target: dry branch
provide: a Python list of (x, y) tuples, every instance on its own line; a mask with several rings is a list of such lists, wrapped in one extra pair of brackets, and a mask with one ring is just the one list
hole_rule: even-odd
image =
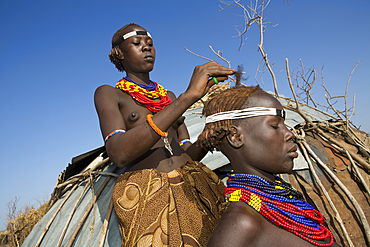
[[(309, 125), (314, 126), (315, 124), (300, 110), (298, 101), (292, 84), (291, 81), (289, 70), (288, 60), (286, 57), (286, 68), (288, 80), (290, 87), (296, 103), (296, 107), (295, 109), (293, 108), (292, 110), (296, 111)], [(319, 134), (324, 137), (329, 141), (340, 147), (344, 150), (346, 150), (346, 148), (339, 142), (330, 136), (328, 135), (320, 129), (315, 127), (315, 131)], [(364, 168), (368, 171), (370, 171), (370, 164), (369, 164), (358, 155), (349, 150), (348, 151), (352, 157), (353, 158)]]
[[(68, 242), (67, 247), (71, 247), (80, 229), (84, 223), (87, 217), (94, 205), (96, 201), (105, 187), (109, 181), (111, 177), (110, 176), (106, 178), (106, 179), (93, 198), (92, 202), (91, 202), (86, 211), (78, 223)], [(115, 167), (112, 172), (116, 172), (114, 171), (118, 168), (116, 167)]]
[(64, 228), (59, 238), (59, 240), (57, 246), (58, 247), (62, 246), (61, 245), (67, 230), (71, 220), (77, 207), (81, 200), (81, 199), (89, 185), (87, 182), (81, 193), (80, 194), (79, 198), (77, 199), (75, 204), (71, 211)]
[(109, 222), (113, 208), (113, 202), (114, 201), (110, 200), (109, 206), (107, 211), (106, 218), (105, 218), (101, 232), (101, 235), (99, 241), (98, 247), (103, 247), (104, 245), (104, 243)]
[(35, 246), (36, 247), (38, 247), (42, 241), (42, 240), (44, 237), (49, 228), (56, 216), (59, 212), (62, 207), (67, 200), (75, 189), (77, 188), (78, 184), (76, 183), (67, 195), (60, 204), (56, 210), (51, 218), (46, 225), (44, 229)]
[[(209, 47), (213, 53), (228, 64), (228, 68), (232, 68), (231, 67), (230, 61), (229, 61), (222, 56), (222, 52), (221, 51), (215, 52), (213, 48), (209, 44)], [(211, 59), (200, 55), (195, 53), (191, 51), (185, 47), (185, 50), (196, 56), (204, 59), (210, 61), (215, 61)], [(227, 77), (234, 82), (236, 82), (236, 81), (233, 77), (229, 76)]]
[(305, 146), (301, 143), (306, 141), (302, 138), (297, 138), (299, 139), (298, 143), (304, 155), (307, 162), (316, 182), (319, 186), (325, 197), (329, 203), (330, 207), (331, 207), (335, 214), (334, 218), (336, 219), (341, 228), (346, 239), (350, 247), (354, 246), (352, 242), (341, 218), (339, 213), (329, 195), (327, 191), (323, 185), (320, 179), (316, 173), (311, 161), (310, 157), (308, 155)]
[(357, 166), (353, 160), (351, 156), (348, 152), (349, 151), (345, 150), (349, 159), (351, 163), (351, 167), (355, 170), (356, 174), (360, 180), (362, 185), (365, 189), (368, 195), (370, 196), (370, 190), (367, 184), (357, 167)]
[(337, 184), (347, 196), (349, 200), (350, 200), (356, 211), (358, 215), (364, 231), (365, 233), (365, 237), (368, 244), (370, 244), (370, 228), (368, 222), (364, 213), (357, 201), (352, 194), (347, 188), (337, 177), (321, 160), (312, 150), (306, 142), (302, 142), (302, 143), (307, 150), (308, 152), (316, 161), (330, 176)]

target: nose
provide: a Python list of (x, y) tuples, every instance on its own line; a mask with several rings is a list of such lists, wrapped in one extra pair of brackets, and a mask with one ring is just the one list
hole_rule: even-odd
[(295, 137), (294, 133), (291, 131), (285, 126), (286, 131), (285, 136), (285, 141), (288, 141), (286, 142), (292, 141)]
[(145, 51), (151, 51), (151, 46), (148, 45), (150, 44), (144, 44), (142, 50)]

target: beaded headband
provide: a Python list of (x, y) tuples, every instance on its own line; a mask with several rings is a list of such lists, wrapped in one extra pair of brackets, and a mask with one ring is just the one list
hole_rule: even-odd
[(125, 40), (133, 36), (138, 35), (146, 35), (150, 37), (151, 38), (152, 38), (149, 32), (145, 31), (131, 31), (120, 37), (113, 43), (112, 48), (116, 46), (117, 45), (118, 45)]
[(274, 115), (279, 116), (285, 119), (285, 115), (286, 115), (285, 111), (282, 109), (271, 108), (261, 107), (252, 107), (250, 108), (245, 108), (245, 109), (229, 111), (217, 113), (206, 117), (206, 124), (223, 120), (227, 120), (247, 118), (252, 117), (268, 115)]

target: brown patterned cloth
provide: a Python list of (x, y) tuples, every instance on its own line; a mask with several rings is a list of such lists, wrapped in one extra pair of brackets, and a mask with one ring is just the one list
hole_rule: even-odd
[(159, 172), (155, 169), (147, 169), (124, 173), (117, 178), (112, 197), (122, 236), (122, 246), (150, 246), (154, 247), (161, 246), (206, 246), (209, 238), (220, 218), (223, 210), (223, 199), (224, 185), (215, 174), (206, 166), (198, 162), (187, 162), (181, 167), (168, 173)]

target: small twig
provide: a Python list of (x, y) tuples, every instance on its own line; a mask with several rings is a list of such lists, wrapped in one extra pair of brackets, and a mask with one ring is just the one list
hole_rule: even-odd
[(70, 177), (68, 180), (63, 183), (57, 185), (56, 188), (60, 189), (59, 188), (67, 186), (69, 184), (77, 182), (86, 178), (89, 176), (89, 172), (95, 171), (107, 162), (109, 161), (109, 157), (106, 158), (98, 163), (94, 168), (95, 169), (90, 169), (83, 172)]
[[(348, 119), (349, 121), (347, 110), (348, 109), (347, 106), (347, 96), (349, 83), (353, 73), (361, 60), (359, 60), (353, 69), (351, 73), (347, 82), (345, 94), (345, 109), (346, 115), (347, 127), (348, 125)], [(352, 109), (352, 114), (354, 110), (355, 109)]]
[(214, 61), (212, 59), (199, 55), (191, 51), (185, 47), (185, 50), (191, 53), (196, 56), (204, 59), (210, 61)]
[(257, 77), (258, 73), (260, 73), (261, 79), (260, 77), (263, 90), (265, 88), (264, 85), (263, 76), (262, 76), (264, 72), (264, 66), (262, 66), (262, 70), (260, 72), (259, 68), (261, 67), (261, 63), (264, 61), (263, 58), (262, 58), (258, 64), (255, 76), (254, 78), (257, 84), (259, 84)]
[(347, 120), (347, 125), (348, 127), (348, 122), (352, 117), (354, 113), (355, 107), (355, 102), (356, 94), (354, 94), (353, 103), (352, 111), (350, 116)]
[(263, 47), (263, 36), (264, 30), (263, 19), (264, 1), (262, 1), (262, 6), (260, 14), (260, 16), (258, 24), (260, 28), (260, 42), (258, 45), (260, 52), (265, 62), (265, 64), (268, 69), (273, 80), (274, 88), (275, 92), (275, 96), (278, 100), (279, 96), (279, 94), (278, 94), (276, 78), (274, 73), (271, 67), (268, 59)]
[[(89, 247), (91, 243), (92, 237), (94, 231), (95, 217), (95, 202), (93, 205), (93, 218), (92, 222), (90, 226), (90, 238), (88, 246)], [(92, 194), (92, 198), (94, 198), (94, 192), (93, 177), (91, 173), (89, 175), (89, 181)]]
[(230, 61), (226, 60), (222, 55), (222, 53), (221, 55), (219, 50), (217, 53), (216, 53), (211, 45), (209, 45), (209, 47), (212, 51), (214, 54), (215, 54), (224, 61), (228, 64), (228, 68), (232, 68), (231, 67)]
[[(317, 106), (311, 95), (311, 90), (313, 85), (316, 80), (316, 72), (315, 68), (312, 69), (310, 75), (308, 79), (306, 79), (306, 77), (302, 60), (300, 59), (299, 58), (301, 65), (302, 71), (302, 75), (300, 76), (303, 81), (308, 85), (308, 88), (305, 88), (304, 91), (308, 96), (308, 97), (312, 103), (313, 103), (316, 108)], [(314, 76), (311, 83), (310, 84), (309, 79), (310, 79), (312, 72)], [(308, 103), (308, 98), (307, 100), (307, 105)]]
[(362, 176), (351, 156), (348, 152), (349, 151), (345, 150), (350, 161), (354, 170), (355, 170), (356, 174), (360, 180), (368, 195), (370, 196), (370, 190), (366, 182)]
[(102, 247), (104, 246), (105, 236), (106, 238), (106, 233), (108, 228), (108, 224), (110, 219), (113, 208), (113, 202), (111, 198), (109, 205), (104, 222), (102, 227), (101, 234), (99, 241), (98, 247)]
[(114, 177), (118, 177), (121, 175), (117, 174), (108, 172), (92, 172), (92, 174), (97, 175), (110, 176)]
[[(212, 51), (213, 52), (220, 58), (228, 64), (229, 68), (231, 68), (230, 62), (223, 57), (221, 53), (220, 55), (220, 51), (216, 52), (213, 50), (212, 46), (209, 46)], [(205, 59), (209, 61), (215, 61), (211, 59), (200, 55), (195, 53), (191, 51), (185, 47), (185, 50), (198, 57)], [(236, 82), (236, 80), (232, 77), (228, 75), (228, 78), (232, 80), (234, 82)]]
[(305, 115), (305, 114), (302, 113), (299, 107), (299, 103), (294, 89), (291, 81), (290, 72), (289, 67), (288, 58), (286, 58), (286, 69), (288, 81), (292, 92), (295, 100), (296, 105), (296, 109), (298, 113), (302, 116), (304, 115), (305, 116), (304, 118), (306, 121), (306, 117), (308, 119)]
[(349, 136), (351, 136), (353, 140), (354, 140), (357, 145), (365, 150), (370, 154), (370, 150), (368, 146), (362, 141), (352, 129), (353, 128), (349, 128), (347, 132)]
[(330, 102), (330, 101), (327, 95), (325, 93), (325, 97), (327, 101), (327, 102), (331, 108), (337, 115), (341, 120), (345, 121), (340, 114), (334, 107)]

